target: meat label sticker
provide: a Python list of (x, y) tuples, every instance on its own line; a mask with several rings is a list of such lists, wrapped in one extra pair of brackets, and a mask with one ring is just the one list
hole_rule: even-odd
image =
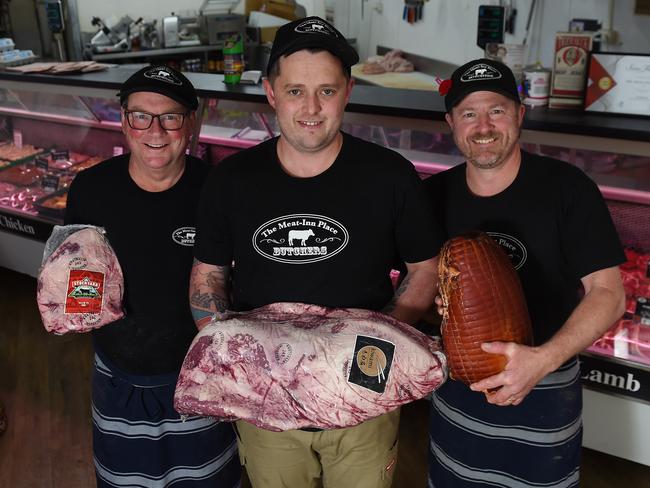
[(97, 314), (101, 313), (102, 309), (104, 281), (104, 273), (92, 271), (75, 269), (69, 270), (68, 287), (64, 312), (71, 314), (77, 313), (92, 314)]
[(352, 366), (348, 378), (348, 382), (355, 384), (379, 393), (384, 393), (389, 378), (395, 347), (393, 343), (373, 337), (357, 335), (356, 339), (354, 353), (352, 360)]

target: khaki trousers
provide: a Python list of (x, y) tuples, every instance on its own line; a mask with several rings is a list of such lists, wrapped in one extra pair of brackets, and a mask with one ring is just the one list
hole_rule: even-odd
[(261, 429), (243, 421), (236, 422), (240, 460), (246, 469), (253, 488), (316, 488), (321, 486), (320, 477), (324, 488), (390, 488), (397, 458), (397, 444), (399, 417), (399, 409), (350, 428), (312, 432), (297, 430), (274, 432)]

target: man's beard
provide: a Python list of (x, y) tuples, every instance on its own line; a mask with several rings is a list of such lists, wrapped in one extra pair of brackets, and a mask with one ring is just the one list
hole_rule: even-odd
[(478, 169), (492, 169), (501, 165), (508, 157), (512, 152), (517, 142), (518, 138), (514, 138), (511, 140), (506, 140), (503, 134), (495, 132), (491, 132), (487, 134), (474, 134), (466, 140), (471, 141), (478, 139), (495, 139), (496, 147), (491, 151), (474, 151), (476, 144), (470, 142), (466, 144), (468, 151), (464, 154), (467, 160), (467, 162)]

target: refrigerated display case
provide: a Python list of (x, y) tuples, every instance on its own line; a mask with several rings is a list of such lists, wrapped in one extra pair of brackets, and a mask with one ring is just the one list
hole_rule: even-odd
[[(576, 112), (551, 111), (537, 108), (527, 112), (522, 137), (525, 150), (562, 159), (583, 169), (600, 187), (631, 261), (622, 266), (628, 295), (627, 315), (583, 355), (585, 446), (650, 465), (650, 368), (649, 267), (645, 259), (650, 249), (650, 118), (616, 117)], [(121, 152), (125, 146), (119, 123), (119, 106), (116, 96), (119, 87), (136, 69), (120, 66), (105, 72), (74, 76), (25, 75), (0, 72), (0, 265), (35, 276), (41, 259), (43, 244), (53, 225), (61, 222), (67, 188), (76, 173), (86, 166)], [(411, 161), (423, 178), (464, 161), (445, 125), (443, 100), (434, 93), (365, 86), (356, 86), (344, 117), (344, 131), (395, 150)], [(223, 83), (223, 76), (188, 73), (200, 97), (198, 125), (189, 151), (215, 165), (226, 156), (279, 134), (277, 122), (260, 86), (230, 86)]]

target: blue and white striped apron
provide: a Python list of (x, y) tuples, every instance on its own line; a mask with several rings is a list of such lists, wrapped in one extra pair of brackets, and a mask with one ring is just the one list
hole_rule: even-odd
[(173, 396), (178, 374), (147, 376), (133, 376), (120, 371), (96, 353), (92, 396), (93, 448), (98, 488), (110, 487), (175, 488), (234, 488), (240, 486), (241, 467), (239, 461), (235, 433), (230, 423), (220, 423), (206, 417), (189, 417), (184, 422), (173, 408)]
[(582, 393), (578, 361), (572, 360), (543, 379), (529, 394), (519, 406), (500, 407), (488, 404), (483, 393), (471, 391), (465, 384), (450, 380), (433, 394), (429, 432), (429, 488), (475, 488), (482, 487), (527, 488), (533, 487), (556, 488), (578, 487), (582, 431)]

